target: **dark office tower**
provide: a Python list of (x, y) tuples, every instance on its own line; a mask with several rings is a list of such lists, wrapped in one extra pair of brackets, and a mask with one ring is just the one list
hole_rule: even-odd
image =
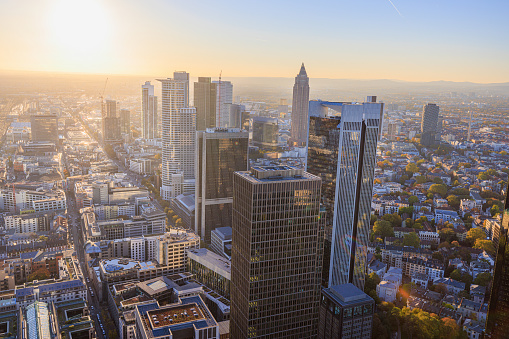
[(157, 100), (157, 96), (154, 96), (154, 87), (148, 80), (142, 87), (142, 137), (145, 139), (156, 139), (158, 136), (158, 119)]
[(120, 112), (120, 131), (122, 135), (125, 135), (130, 136), (131, 131), (130, 116), (130, 111), (127, 109), (121, 109)]
[(117, 102), (113, 100), (106, 100), (106, 112), (103, 112), (102, 124), (103, 130), (103, 141), (106, 143), (112, 143), (120, 141), (121, 136), (120, 133), (120, 120), (118, 117), (116, 112), (117, 108)]
[(194, 83), (194, 105), (197, 113), (196, 128), (198, 131), (202, 131), (208, 128), (216, 127), (216, 113), (217, 91), (217, 84), (212, 82), (210, 77), (199, 77), (197, 82)]
[(232, 227), (233, 177), (233, 173), (237, 171), (246, 171), (248, 167), (248, 153), (249, 133), (238, 129), (215, 128), (204, 131), (197, 131), (196, 141), (197, 145), (195, 175), (196, 180), (195, 193), (195, 225), (196, 231), (206, 243), (210, 243), (211, 231), (219, 227)]
[[(340, 112), (341, 117), (339, 143), (334, 215), (332, 236), (330, 269), (328, 286), (352, 283), (362, 291), (364, 287), (367, 246), (369, 241), (371, 206), (377, 145), (383, 117), (383, 103), (376, 103), (374, 97), (368, 98), (368, 102), (361, 104), (342, 104)], [(336, 110), (340, 109), (332, 106)]]
[(278, 144), (278, 134), (279, 130), (278, 123), (278, 118), (254, 117), (252, 121), (252, 132), (253, 130), (252, 141), (253, 145), (261, 148), (271, 150), (277, 148)]
[(318, 339), (345, 339), (350, 338), (367, 339), (371, 339), (373, 316), (375, 303), (372, 298), (352, 284), (348, 283), (327, 288), (322, 291), (322, 298), (320, 306), (320, 314)]
[(299, 73), (295, 79), (295, 83), (293, 89), (293, 96), (291, 120), (291, 139), (292, 144), (296, 144), (298, 146), (306, 145), (308, 133), (308, 113), (309, 91), (309, 80), (303, 63)]
[(323, 242), (323, 227), (319, 221), (321, 179), (298, 168), (283, 166), (274, 167), (253, 167), (250, 172), (235, 172), (234, 178), (233, 221), (232, 237), (231, 310), (230, 328), (232, 338), (312, 338), (317, 336)]
[(335, 199), (337, 170), (340, 129), (340, 122), (339, 117), (322, 117), (310, 116), (307, 167), (308, 172), (322, 178), (322, 190), (321, 201), (322, 205), (325, 209), (325, 233), (324, 256), (324, 262), (322, 274), (322, 284), (326, 287), (328, 283), (331, 243), (334, 217), (334, 203)]
[(501, 338), (507, 338), (509, 331), (509, 242), (509, 185), (506, 191), (506, 199), (502, 219), (498, 249), (492, 286), (492, 291), (490, 299), (486, 331), (487, 337), (496, 339)]
[(58, 143), (58, 116), (54, 114), (48, 114), (46, 115), (31, 115), (31, 129), (32, 141), (40, 141), (53, 142)]
[(432, 146), (437, 141), (435, 141), (438, 128), (439, 116), (439, 106), (435, 104), (429, 104), (423, 106), (423, 110), (421, 124), (421, 144), (427, 146)]

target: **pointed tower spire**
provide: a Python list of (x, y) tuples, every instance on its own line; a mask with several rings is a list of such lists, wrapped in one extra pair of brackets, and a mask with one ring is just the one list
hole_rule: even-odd
[(307, 73), (305, 68), (304, 63), (302, 63), (301, 68), (299, 74), (300, 75), (308, 76), (307, 75)]

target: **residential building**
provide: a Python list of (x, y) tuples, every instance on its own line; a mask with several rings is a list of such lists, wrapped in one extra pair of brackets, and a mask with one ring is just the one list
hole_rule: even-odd
[(396, 299), (396, 295), (399, 289), (398, 285), (393, 283), (389, 281), (382, 281), (377, 285), (376, 289), (377, 295), (381, 300), (388, 302), (394, 302)]
[(231, 227), (233, 192), (233, 180), (234, 172), (248, 170), (248, 132), (237, 129), (214, 128), (196, 132), (197, 139), (196, 168), (195, 179), (196, 177), (195, 195), (196, 199), (195, 230), (205, 242), (210, 243), (211, 231), (218, 227)]
[(293, 89), (292, 114), (291, 115), (291, 143), (301, 147), (307, 143), (308, 131), (309, 87), (309, 80), (303, 62), (302, 64), (299, 73), (295, 78), (295, 83)]
[(375, 304), (374, 300), (361, 290), (350, 283), (342, 285), (333, 286), (323, 289), (320, 306), (320, 313), (318, 329), (318, 338), (323, 339), (347, 339), (351, 338), (370, 339), (372, 335), (372, 328), (373, 316)]
[(232, 337), (239, 338), (273, 337), (284, 338), (297, 337), (314, 337), (317, 333), (321, 278), (321, 268), (323, 256), (323, 223), (319, 223), (321, 182), (320, 178), (294, 167), (285, 166), (263, 167), (253, 166), (250, 172), (236, 172), (234, 176), (234, 195), (233, 206), (231, 310), (230, 324)]

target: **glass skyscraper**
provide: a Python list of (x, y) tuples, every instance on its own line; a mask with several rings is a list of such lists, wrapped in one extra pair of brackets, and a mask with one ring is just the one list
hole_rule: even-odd
[(157, 96), (154, 96), (154, 87), (148, 80), (142, 87), (142, 137), (145, 139), (155, 139), (158, 137)]
[(235, 172), (234, 179), (231, 290), (231, 308), (230, 331), (232, 338), (311, 338), (317, 336), (319, 303), (321, 286), (321, 268), (323, 252), (323, 224), (319, 222), (321, 183), (320, 178), (297, 168), (285, 166), (263, 167), (253, 166), (250, 172)]
[(196, 179), (195, 195), (196, 199), (195, 222), (196, 231), (206, 243), (210, 243), (211, 231), (218, 227), (232, 227), (233, 176), (234, 172), (248, 170), (248, 145), (249, 133), (238, 129), (211, 128), (204, 131), (198, 131), (197, 136), (196, 171), (195, 175)]

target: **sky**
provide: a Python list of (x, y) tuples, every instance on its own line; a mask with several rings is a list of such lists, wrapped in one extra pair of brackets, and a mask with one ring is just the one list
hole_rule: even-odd
[(259, 0), (255, 1), (221, 0), (0, 0), (0, 70), (16, 70), (169, 76), (176, 70), (186, 70), (193, 76), (218, 76), (220, 72), (226, 77), (294, 77), (304, 61), (309, 76), (315, 78), (363, 79), (393, 79), (409, 81), (466, 81), (484, 83), (509, 82), (509, 0), (474, 1), (468, 0), (391, 0), (313, 0)]

